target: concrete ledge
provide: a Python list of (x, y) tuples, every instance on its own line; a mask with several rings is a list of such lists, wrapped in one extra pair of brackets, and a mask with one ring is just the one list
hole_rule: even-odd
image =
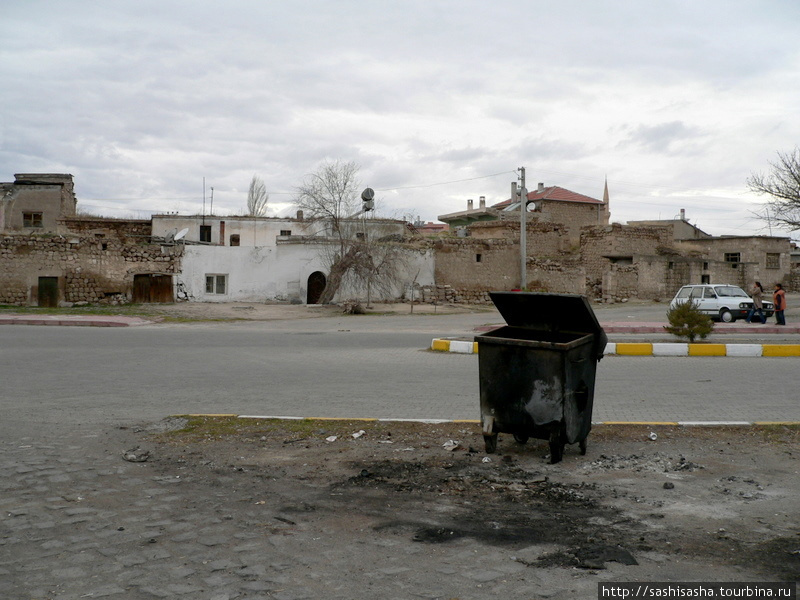
[[(473, 424), (480, 424), (481, 420), (461, 419), (436, 419), (414, 418), (361, 418), (338, 417), (312, 417), (263, 415), (211, 414), (171, 415), (175, 417), (204, 417), (211, 418), (222, 417), (259, 420), (300, 420), (323, 421), (350, 421), (373, 422), (402, 422), (432, 424), (454, 423)], [(800, 421), (592, 421), (592, 425), (615, 426), (613, 425), (662, 426), (710, 427), (727, 426), (800, 426)]]
[(154, 322), (138, 317), (117, 316), (111, 315), (65, 315), (61, 314), (45, 315), (23, 314), (2, 314), (0, 318), (0, 325), (22, 325), (45, 326), (77, 326), (100, 327), (126, 327), (152, 324)]
[[(800, 344), (717, 344), (663, 343), (607, 343), (605, 350), (605, 355), (633, 356), (683, 357), (800, 357)], [(435, 351), (474, 354), (478, 354), (478, 342), (442, 339), (437, 338), (432, 340), (430, 349)]]

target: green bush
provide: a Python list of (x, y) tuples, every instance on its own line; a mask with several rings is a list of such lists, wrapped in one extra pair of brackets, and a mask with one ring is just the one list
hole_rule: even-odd
[(667, 313), (667, 318), (670, 325), (663, 327), (667, 332), (680, 337), (684, 337), (688, 338), (689, 342), (694, 342), (696, 338), (705, 339), (713, 330), (713, 323), (709, 317), (701, 312), (697, 304), (692, 301), (688, 301), (671, 309)]

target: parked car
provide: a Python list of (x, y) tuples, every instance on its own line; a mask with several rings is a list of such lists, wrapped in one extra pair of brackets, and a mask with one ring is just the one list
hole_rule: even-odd
[[(684, 286), (679, 290), (669, 305), (671, 309), (690, 300), (697, 304), (701, 311), (715, 320), (726, 322), (733, 322), (740, 318), (744, 319), (752, 307), (753, 302), (749, 295), (740, 287), (727, 284), (697, 284)], [(766, 316), (771, 317), (774, 311), (773, 302), (763, 301), (763, 309)]]

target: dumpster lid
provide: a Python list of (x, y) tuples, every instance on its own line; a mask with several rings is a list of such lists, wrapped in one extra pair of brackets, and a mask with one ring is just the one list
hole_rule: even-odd
[(490, 297), (509, 326), (548, 331), (568, 331), (589, 334), (604, 333), (586, 297), (575, 294), (558, 294), (531, 292), (490, 292)]

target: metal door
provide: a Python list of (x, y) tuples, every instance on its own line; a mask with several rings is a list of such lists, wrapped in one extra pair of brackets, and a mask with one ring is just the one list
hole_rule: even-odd
[(58, 277), (38, 277), (38, 307), (58, 307)]

